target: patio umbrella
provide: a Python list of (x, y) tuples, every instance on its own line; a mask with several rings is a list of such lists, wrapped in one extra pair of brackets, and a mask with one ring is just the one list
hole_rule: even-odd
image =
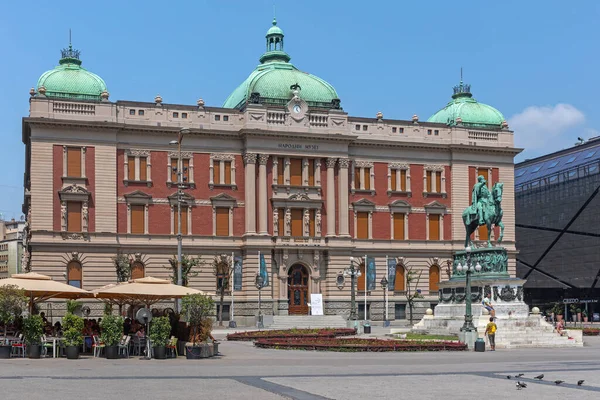
[(101, 288), (94, 291), (95, 297), (100, 299), (125, 300), (129, 302), (139, 302), (144, 304), (148, 307), (158, 301), (176, 298), (180, 298), (190, 294), (210, 294), (191, 288), (182, 286), (174, 285), (171, 281), (152, 277), (146, 277), (132, 280), (125, 284), (119, 284), (111, 287)]
[[(123, 306), (129, 304), (134, 305), (140, 302), (138, 301), (132, 301), (131, 299), (120, 297), (116, 298), (101, 298), (100, 300), (108, 304), (113, 305), (117, 305), (119, 308), (119, 314), (123, 313), (122, 312)], [(112, 283), (98, 288), (93, 289), (90, 291), (94, 296), (98, 293), (114, 287), (128, 284), (128, 282), (120, 282), (116, 283)]]
[(33, 272), (22, 274), (15, 274), (10, 278), (4, 279), (0, 281), (0, 286), (10, 285), (14, 285), (25, 292), (26, 296), (30, 297), (30, 312), (32, 312), (33, 304), (47, 300), (51, 298), (74, 299), (84, 297), (92, 297), (91, 293), (85, 290), (60, 282), (52, 280), (51, 277)]

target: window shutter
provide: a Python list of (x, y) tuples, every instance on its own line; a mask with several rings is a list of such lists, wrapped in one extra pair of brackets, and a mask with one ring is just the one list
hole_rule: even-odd
[(291, 168), (290, 175), (290, 184), (293, 186), (302, 186), (302, 159), (297, 159), (293, 158), (295, 159), (291, 159), (290, 170)]
[(432, 171), (427, 171), (426, 174), (426, 181), (427, 185), (426, 188), (426, 192), (431, 193), (432, 187)]
[(127, 180), (130, 181), (134, 181), (135, 179), (135, 157), (129, 156), (127, 156), (128, 173)]
[(145, 234), (145, 214), (144, 205), (131, 205), (131, 234)]
[[(181, 207), (181, 214), (182, 226), (181, 230), (183, 236), (188, 234), (188, 207), (183, 205)], [(178, 214), (177, 207), (174, 207), (174, 234), (178, 234)]]
[(357, 238), (360, 239), (368, 239), (368, 212), (358, 212), (357, 215)]
[(308, 159), (308, 185), (311, 186), (315, 186), (315, 166), (314, 159), (310, 159), (309, 161)]
[(132, 264), (131, 271), (131, 279), (139, 279), (144, 277), (145, 275), (145, 271), (144, 264), (138, 261), (137, 261)]
[(400, 190), (402, 191), (406, 191), (407, 170), (403, 169), (401, 170), (400, 171), (400, 186), (401, 184)]
[(224, 207), (216, 208), (216, 236), (229, 236), (229, 209)]
[(231, 161), (225, 161), (224, 164), (225, 169), (224, 174), (225, 184), (231, 184), (232, 180), (231, 173), (232, 173), (231, 166)]
[(365, 190), (370, 190), (370, 175), (371, 169), (369, 168), (364, 168), (364, 178), (363, 176), (364, 182), (364, 186)]
[(399, 265), (396, 266), (395, 282), (395, 286), (393, 289), (396, 291), (405, 291), (405, 270), (403, 266)]
[(360, 266), (360, 270), (361, 274), (358, 278), (357, 281), (357, 285), (356, 289), (359, 291), (365, 291), (366, 289), (366, 279), (365, 266), (363, 262)]
[(148, 167), (147, 161), (147, 157), (140, 157), (140, 171), (139, 175), (140, 177), (140, 181), (147, 181), (147, 165)]
[(405, 214), (399, 213), (394, 213), (393, 217), (394, 233), (394, 239), (397, 240), (404, 240), (404, 230), (405, 218)]
[(291, 237), (303, 237), (303, 210), (299, 209), (291, 209)]
[(361, 178), (360, 173), (360, 168), (355, 168), (354, 171), (354, 182), (355, 190), (360, 190), (360, 182)]
[(221, 184), (220, 177), (220, 161), (218, 160), (214, 160), (213, 163), (213, 180), (214, 184)]
[(284, 183), (284, 177), (285, 163), (284, 158), (279, 157), (281, 158), (278, 158), (277, 177), (277, 184), (279, 185), (283, 185)]
[(67, 177), (82, 177), (81, 170), (81, 148), (67, 147)]
[(309, 210), (310, 219), (309, 230), (309, 235), (310, 237), (314, 237), (315, 235), (315, 210)]
[(281, 236), (285, 236), (285, 214), (283, 209), (279, 209), (278, 212), (278, 235)]
[(81, 213), (82, 207), (82, 203), (78, 202), (67, 202), (67, 232), (82, 232), (82, 217)]
[(429, 274), (429, 291), (432, 292), (438, 292), (439, 288), (440, 275), (440, 271), (439, 266), (435, 265), (434, 265), (430, 267)]
[(442, 191), (441, 184), (442, 186), (441, 179), (441, 172), (437, 172), (435, 173), (436, 185), (436, 191), (437, 193), (441, 193)]
[(429, 240), (440, 240), (440, 228), (439, 224), (440, 220), (440, 215), (438, 214), (430, 214), (429, 217)]
[(395, 169), (391, 169), (391, 189), (392, 191), (396, 191), (397, 189), (396, 178), (397, 180), (397, 170)]
[(178, 160), (175, 158), (171, 158), (171, 182), (173, 183), (177, 183), (178, 181), (177, 171), (178, 165)]

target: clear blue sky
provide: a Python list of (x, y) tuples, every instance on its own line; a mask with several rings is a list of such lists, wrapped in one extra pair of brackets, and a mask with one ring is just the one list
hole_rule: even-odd
[(0, 211), (8, 218), (21, 216), (24, 147), (21, 141), (21, 118), (28, 115), (28, 93), (42, 73), (58, 64), (59, 50), (68, 45), (68, 29), (73, 29), (73, 46), (82, 51), (83, 66), (105, 79), (112, 99), (151, 101), (159, 93), (167, 103), (195, 104), (200, 96), (210, 105), (220, 106), (232, 90), (252, 71), (264, 49), (264, 33), (269, 28), (275, 3), (277, 19), (286, 36), (285, 47), (297, 67), (325, 79), (337, 89), (344, 109), (352, 115), (372, 117), (381, 110), (386, 118), (409, 119), (415, 112), (424, 120), (450, 100), (452, 86), (458, 83), (461, 65), (475, 98), (501, 110), (514, 130), (517, 144), (528, 149), (519, 159), (536, 156), (571, 145), (579, 135), (585, 138), (600, 135), (599, 93), (600, 53), (598, 46), (600, 7), (599, 1), (461, 1), (277, 1), (104, 1), (91, 3), (80, 1), (6, 1), (0, 14), (0, 42), (4, 60), (0, 65), (0, 113), (3, 155), (0, 164), (4, 173), (0, 179)]

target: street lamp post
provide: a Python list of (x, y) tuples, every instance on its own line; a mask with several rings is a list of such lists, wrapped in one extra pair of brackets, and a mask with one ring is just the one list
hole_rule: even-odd
[(349, 320), (353, 321), (357, 321), (356, 305), (355, 290), (355, 283), (357, 278), (361, 276), (360, 269), (357, 269), (354, 263), (354, 258), (350, 256), (350, 266), (345, 269), (343, 273), (345, 277), (351, 277), (351, 308), (350, 313)]
[(264, 328), (263, 320), (262, 316), (261, 307), (261, 288), (262, 290), (264, 284), (263, 279), (263, 277), (259, 274), (257, 274), (256, 277), (255, 281), (255, 285), (258, 290), (259, 297), (258, 306), (258, 319), (257, 326), (259, 329)]
[[(182, 278), (182, 245), (181, 216), (181, 204), (183, 200), (183, 190), (187, 187), (185, 183), (187, 179), (185, 176), (186, 171), (183, 170), (182, 152), (181, 148), (184, 135), (185, 134), (189, 133), (189, 129), (185, 128), (181, 128), (178, 134), (178, 140), (172, 140), (169, 144), (178, 146), (178, 160), (176, 172), (177, 176), (177, 219), (178, 223), (177, 236), (177, 285), (182, 286), (183, 283)], [(180, 300), (177, 300), (177, 311), (181, 312), (181, 304)]]
[(384, 313), (384, 322), (383, 326), (385, 327), (387, 326), (388, 318), (388, 295), (387, 297), (388, 291), (388, 280), (385, 275), (381, 280), (380, 282), (381, 286), (384, 291), (384, 308), (385, 306)]
[(460, 328), (461, 332), (473, 332), (477, 330), (473, 324), (472, 306), (471, 289), (471, 274), (476, 271), (479, 272), (482, 268), (478, 261), (475, 267), (471, 262), (471, 247), (465, 247), (466, 258), (466, 262), (464, 266), (459, 263), (457, 266), (457, 271), (460, 272), (464, 271), (466, 276), (465, 299), (466, 310), (465, 311), (465, 320), (463, 325), (461, 329)]

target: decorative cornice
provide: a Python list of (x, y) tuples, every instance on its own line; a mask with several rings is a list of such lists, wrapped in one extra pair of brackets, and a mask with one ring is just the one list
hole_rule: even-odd
[(232, 161), (235, 159), (235, 154), (227, 153), (211, 153), (210, 158), (214, 160)]
[(327, 168), (334, 168), (337, 161), (337, 159), (335, 158), (327, 158), (326, 160), (326, 164)]
[(409, 170), (410, 168), (409, 164), (407, 163), (396, 162), (392, 162), (388, 164), (390, 169), (394, 169)]
[(433, 171), (440, 172), (444, 171), (445, 167), (444, 165), (425, 165), (424, 168), (425, 171)]
[(128, 149), (130, 150), (126, 150), (126, 155), (131, 156), (149, 156), (151, 155), (151, 151), (150, 150), (134, 149)]
[[(193, 157), (193, 153), (191, 152), (181, 152), (181, 157), (184, 159), (189, 159)], [(168, 155), (170, 158), (178, 158), (179, 156), (179, 152), (175, 151), (170, 151), (169, 150)]]
[(355, 167), (359, 168), (363, 167), (364, 168), (372, 168), (374, 164), (370, 161), (366, 161), (354, 160), (353, 163)]

